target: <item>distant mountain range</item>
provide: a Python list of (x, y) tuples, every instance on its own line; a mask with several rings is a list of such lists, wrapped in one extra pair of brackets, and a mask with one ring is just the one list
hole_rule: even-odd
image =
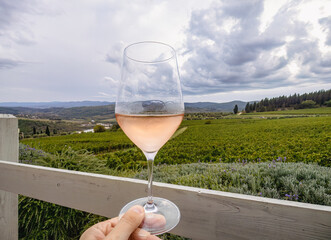
[[(15, 108), (19, 107), (24, 108), (36, 108), (40, 109), (53, 108), (70, 108), (77, 107), (100, 106), (111, 105), (115, 104), (114, 102), (100, 101), (79, 101), (61, 102), (55, 101), (53, 102), (0, 102), (0, 107), (4, 107)], [(185, 107), (190, 109), (193, 108), (203, 109), (215, 111), (232, 111), (235, 105), (237, 104), (239, 109), (244, 108), (247, 102), (239, 101), (233, 101), (224, 103), (207, 102), (185, 103)]]
[[(80, 102), (39, 102), (21, 103), (17, 102), (5, 103), (0, 103), (0, 113), (11, 114), (22, 117), (29, 117), (35, 116), (39, 118), (62, 119), (100, 119), (98, 120), (114, 118), (114, 102), (85, 101)], [(247, 103), (242, 101), (233, 101), (231, 102), (222, 103), (208, 102), (185, 103), (185, 112), (189, 113), (196, 112), (232, 112), (236, 104), (240, 110), (244, 109)]]
[(75, 119), (82, 120), (98, 120), (111, 119), (115, 117), (114, 110), (114, 104), (109, 105), (101, 106), (86, 106), (66, 108), (62, 107), (40, 108), (14, 107), (0, 107), (0, 113), (7, 114), (12, 114), (19, 117), (28, 118), (32, 118), (55, 119), (62, 119), (71, 120)]
[(0, 107), (17, 107), (34, 108), (38, 108), (42, 109), (49, 108), (70, 108), (74, 107), (93, 106), (102, 106), (107, 105), (114, 104), (114, 102), (98, 101), (74, 101), (64, 102), (54, 101), (52, 102), (4, 102), (0, 103)]

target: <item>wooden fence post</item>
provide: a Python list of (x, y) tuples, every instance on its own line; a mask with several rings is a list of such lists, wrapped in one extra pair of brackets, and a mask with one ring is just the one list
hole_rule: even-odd
[[(18, 239), (18, 195), (16, 194), (0, 190), (0, 239), (9, 240)], [(18, 132), (18, 122), (17, 118), (12, 115), (6, 114), (0, 114), (0, 160), (8, 161), (13, 162), (18, 162), (19, 147)]]

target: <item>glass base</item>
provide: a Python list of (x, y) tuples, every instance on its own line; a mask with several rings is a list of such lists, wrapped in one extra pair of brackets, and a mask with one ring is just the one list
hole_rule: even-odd
[(153, 197), (153, 204), (147, 203), (149, 199), (145, 198), (141, 198), (133, 201), (124, 206), (120, 212), (119, 217), (120, 215), (120, 219), (124, 213), (134, 205), (139, 205), (144, 207), (145, 211), (145, 218), (140, 226), (143, 229), (149, 232), (154, 235), (158, 235), (169, 231), (175, 227), (179, 223), (180, 217), (180, 212), (177, 206), (172, 202), (166, 199), (161, 198)]

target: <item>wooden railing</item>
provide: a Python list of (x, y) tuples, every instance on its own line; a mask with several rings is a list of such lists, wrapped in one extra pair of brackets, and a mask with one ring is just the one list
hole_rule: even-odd
[[(182, 216), (179, 225), (170, 232), (193, 239), (232, 239), (331, 239), (331, 207), (245, 195), (155, 182), (153, 191), (155, 196), (164, 197), (172, 201), (180, 208)], [(18, 238), (17, 194), (20, 194), (60, 205), (109, 217), (117, 216), (121, 207), (131, 200), (144, 196), (146, 189), (146, 181), (133, 179), (43, 167), (18, 163), (18, 142), (17, 119), (9, 115), (0, 115), (0, 235), (0, 239), (9, 240)]]

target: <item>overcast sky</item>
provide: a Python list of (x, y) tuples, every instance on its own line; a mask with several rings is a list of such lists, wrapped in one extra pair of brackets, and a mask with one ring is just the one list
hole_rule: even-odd
[(170, 1), (154, 0), (70, 0), (66, 1), (44, 0), (0, 0), (0, 102), (55, 101), (78, 101), (83, 100), (114, 101), (119, 80), (123, 49), (126, 45), (136, 42), (148, 40), (160, 41), (171, 45), (177, 50), (184, 98), (185, 102), (210, 101), (223, 102), (235, 100), (259, 100), (263, 98), (307, 92), (331, 88), (331, 0), (295, 1), (278, 0), (252, 1), (174, 0)]

